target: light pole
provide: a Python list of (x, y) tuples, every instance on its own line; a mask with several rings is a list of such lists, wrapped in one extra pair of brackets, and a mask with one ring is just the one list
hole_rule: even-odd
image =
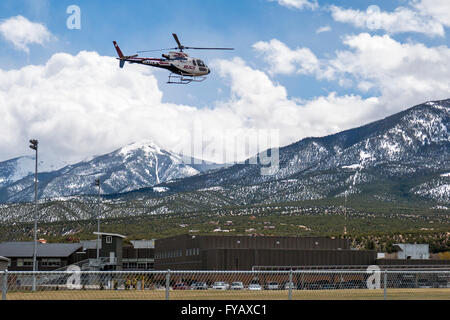
[(344, 237), (346, 237), (347, 233), (347, 212), (346, 208), (347, 204), (347, 190), (345, 190), (345, 194), (344, 211), (344, 220), (345, 218), (344, 225)]
[(98, 203), (97, 222), (97, 242), (96, 246), (97, 256), (97, 262), (99, 259), (99, 252), (100, 230), (100, 189), (101, 191), (100, 183), (100, 179), (98, 178), (96, 179), (95, 180), (95, 185), (98, 186)]
[(38, 268), (37, 267), (37, 197), (38, 169), (38, 140), (34, 139), (30, 139), (32, 140), (29, 140), (31, 149), (35, 150), (36, 154), (35, 159), (35, 182), (34, 186), (35, 196), (34, 203), (35, 201), (34, 210), (34, 236), (33, 257), (33, 280), (32, 291), (36, 291), (36, 279), (35, 272), (36, 272)]

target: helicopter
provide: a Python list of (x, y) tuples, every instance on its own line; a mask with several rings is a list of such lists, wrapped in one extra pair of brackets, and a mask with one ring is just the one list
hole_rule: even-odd
[[(125, 62), (147, 65), (153, 67), (166, 69), (170, 71), (169, 77), (167, 83), (174, 84), (188, 84), (192, 82), (203, 82), (211, 71), (207, 65), (200, 59), (191, 57), (186, 53), (182, 51), (187, 49), (204, 50), (234, 50), (234, 48), (216, 48), (194, 47), (189, 47), (182, 45), (176, 33), (172, 33), (173, 36), (178, 46), (173, 48), (151, 50), (139, 51), (135, 54), (130, 56), (124, 56), (116, 41), (112, 41), (119, 57), (118, 59), (120, 68), (123, 68)], [(175, 50), (177, 49), (180, 51), (171, 51), (166, 54), (162, 54), (162, 58), (147, 58), (139, 57), (138, 53), (154, 51)]]

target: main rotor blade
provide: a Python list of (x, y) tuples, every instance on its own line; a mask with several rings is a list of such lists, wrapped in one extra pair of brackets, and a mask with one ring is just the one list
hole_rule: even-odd
[(185, 49), (189, 49), (206, 50), (234, 50), (234, 48), (214, 48), (198, 47), (184, 47)]
[(149, 52), (160, 51), (173, 50), (178, 49), (178, 47), (174, 47), (174, 48), (157, 49), (148, 50), (140, 51), (135, 51), (138, 53)]
[(181, 48), (183, 47), (180, 42), (178, 38), (177, 34), (174, 33), (172, 34), (174, 38), (178, 45), (178, 48), (182, 49)]

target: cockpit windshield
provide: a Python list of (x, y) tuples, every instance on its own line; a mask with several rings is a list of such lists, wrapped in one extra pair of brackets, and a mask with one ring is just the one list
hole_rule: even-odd
[(197, 62), (198, 66), (203, 67), (205, 67), (205, 65), (202, 60), (197, 60)]

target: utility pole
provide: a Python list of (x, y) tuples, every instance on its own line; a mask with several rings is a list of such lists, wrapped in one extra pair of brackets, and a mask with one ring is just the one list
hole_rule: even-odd
[(97, 208), (98, 206), (97, 219), (97, 242), (96, 246), (97, 252), (97, 262), (99, 259), (99, 252), (100, 230), (100, 189), (101, 191), (100, 183), (100, 179), (98, 178), (96, 179), (95, 180), (95, 185), (98, 186), (98, 203)]
[(345, 192), (344, 212), (344, 236), (348, 235), (347, 234), (347, 189)]
[(32, 140), (29, 140), (31, 149), (35, 150), (35, 182), (34, 186), (35, 196), (34, 203), (35, 201), (34, 208), (34, 236), (33, 257), (33, 278), (32, 291), (36, 291), (36, 277), (35, 272), (36, 272), (38, 268), (37, 267), (37, 195), (38, 173), (38, 140), (34, 139), (30, 139)]

